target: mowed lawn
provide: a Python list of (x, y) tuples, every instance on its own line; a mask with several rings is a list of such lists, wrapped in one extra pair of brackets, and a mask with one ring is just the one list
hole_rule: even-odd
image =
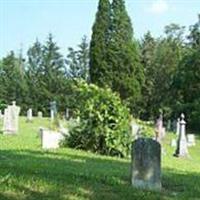
[(130, 184), (130, 159), (122, 159), (102, 156), (87, 152), (75, 150), (67, 148), (62, 148), (58, 150), (45, 151), (41, 149), (40, 139), (38, 135), (39, 126), (49, 126), (49, 119), (36, 119), (31, 123), (26, 123), (24, 118), (20, 118), (20, 130), (18, 135), (14, 136), (9, 136), (0, 134), (0, 200), (65, 200), (120, 200), (140, 200), (145, 199), (152, 200), (161, 199), (200, 200), (200, 142), (198, 139), (196, 147), (190, 147), (189, 150), (191, 157), (187, 159), (176, 158), (172, 156), (175, 150), (170, 145), (171, 138), (175, 136), (172, 133), (167, 135), (164, 146), (165, 155), (162, 155), (162, 182), (163, 188), (161, 193), (140, 190), (133, 188)]

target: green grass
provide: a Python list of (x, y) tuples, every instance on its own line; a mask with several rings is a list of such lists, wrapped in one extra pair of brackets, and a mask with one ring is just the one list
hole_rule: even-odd
[(177, 199), (184, 200), (195, 200), (200, 199), (200, 141), (197, 142), (197, 146), (188, 148), (191, 156), (187, 159), (176, 158), (172, 156), (175, 150), (174, 148), (170, 147), (170, 141), (174, 134), (168, 134), (164, 146), (166, 155), (162, 155), (162, 182), (163, 188), (161, 193), (140, 190), (133, 188), (130, 184), (130, 160), (101, 156), (87, 152), (64, 148), (57, 150), (46, 151), (42, 150), (38, 134), (38, 128), (41, 126), (48, 126), (50, 122), (46, 119), (35, 119), (33, 123), (26, 123), (24, 118), (20, 118), (20, 131), (18, 135), (14, 136), (8, 136), (0, 134), (0, 200), (7, 200), (70, 200), (123, 200), (130, 199), (141, 200), (145, 199), (152, 200), (160, 199), (173, 200)]

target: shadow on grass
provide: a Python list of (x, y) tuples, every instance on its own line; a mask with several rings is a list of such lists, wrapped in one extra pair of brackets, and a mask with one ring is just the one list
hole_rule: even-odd
[(200, 174), (191, 173), (189, 174), (178, 174), (178, 172), (170, 169), (164, 169), (162, 181), (163, 185), (163, 192), (159, 193), (137, 190), (131, 187), (129, 182), (130, 174), (130, 164), (124, 161), (108, 159), (103, 157), (90, 157), (78, 154), (74, 152), (60, 152), (62, 153), (25, 150), (20, 151), (12, 150), (0, 150), (0, 199), (4, 200), (29, 199), (27, 200), (44, 199), (88, 199), (92, 200), (109, 199), (154, 199), (152, 200), (161, 199), (199, 199), (200, 195)]

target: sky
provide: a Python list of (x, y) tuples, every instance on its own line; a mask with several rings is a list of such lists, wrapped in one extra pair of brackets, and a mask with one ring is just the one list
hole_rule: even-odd
[[(53, 34), (55, 40), (60, 48), (61, 53), (66, 57), (68, 47), (76, 47), (80, 42), (82, 37), (85, 35), (90, 39), (92, 26), (94, 22), (98, 4), (98, 0), (0, 0), (0, 58), (7, 55), (13, 49), (17, 54), (21, 48), (24, 54), (26, 54), (27, 50), (34, 42), (37, 38), (41, 43), (45, 41), (49, 33)], [(151, 31), (153, 36), (157, 37), (163, 34), (164, 26), (174, 22), (187, 27), (197, 21), (197, 16), (200, 11), (200, 0), (125, 0), (128, 13), (131, 18), (134, 30), (134, 36), (139, 40), (148, 30)]]

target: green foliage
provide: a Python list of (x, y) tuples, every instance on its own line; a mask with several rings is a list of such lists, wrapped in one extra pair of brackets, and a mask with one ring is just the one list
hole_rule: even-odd
[(72, 47), (68, 48), (69, 53), (68, 53), (66, 62), (68, 66), (67, 73), (68, 77), (73, 78), (71, 79), (77, 78), (75, 79), (80, 78), (88, 82), (89, 80), (89, 49), (86, 36), (84, 36), (80, 45), (78, 45), (78, 50), (74, 50)]
[(119, 93), (121, 98), (125, 101), (133, 113), (136, 116), (136, 104), (140, 96), (141, 88), (142, 83), (144, 78), (143, 71), (139, 58), (138, 49), (136, 43), (133, 39), (133, 30), (131, 22), (126, 10), (124, 0), (113, 0), (112, 7), (111, 17), (110, 34), (110, 38), (108, 48), (108, 54), (110, 70), (110, 78), (112, 82), (111, 86), (112, 90)]
[(175, 77), (174, 80), (174, 85), (173, 85), (176, 89), (176, 94), (177, 98), (176, 105), (176, 114), (182, 112), (186, 114), (187, 119), (189, 123), (188, 124), (191, 129), (199, 129), (200, 127), (199, 123), (200, 115), (200, 84), (199, 86), (200, 78), (199, 80), (200, 74), (200, 49), (196, 49), (198, 50), (191, 51), (191, 53), (185, 56), (180, 64)]
[(79, 148), (96, 152), (103, 154), (118, 155), (124, 156), (128, 155), (130, 149), (130, 145), (131, 141), (129, 129), (129, 115), (128, 111), (126, 107), (122, 105), (120, 99), (117, 95), (112, 93), (110, 89), (101, 89), (94, 85), (88, 85), (85, 83), (79, 82), (75, 89), (75, 97), (73, 98), (79, 99), (79, 102), (75, 102), (74, 109), (76, 109), (76, 116), (79, 117), (79, 122), (77, 126), (73, 128), (68, 139), (68, 145), (72, 147)]
[(91, 82), (98, 85), (99, 86), (110, 86), (110, 64), (108, 63), (108, 59), (107, 52), (109, 36), (110, 18), (110, 5), (109, 0), (99, 0), (98, 10), (96, 14), (96, 17), (95, 22), (92, 29), (92, 36), (90, 44), (90, 76)]

